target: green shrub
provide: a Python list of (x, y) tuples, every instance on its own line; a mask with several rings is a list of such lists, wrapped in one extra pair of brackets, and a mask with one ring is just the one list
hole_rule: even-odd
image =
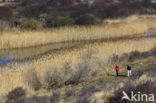
[(71, 18), (67, 16), (61, 16), (57, 18), (56, 18), (55, 22), (55, 26), (61, 26), (74, 25), (75, 23), (74, 19)]
[(84, 15), (83, 15), (77, 18), (79, 19), (76, 20), (76, 24), (83, 25), (90, 25), (98, 23), (97, 22), (97, 20), (95, 16), (91, 14), (86, 14)]
[(33, 30), (40, 29), (42, 26), (43, 25), (36, 20), (34, 19), (23, 19), (25, 20), (21, 20), (17, 22), (17, 24), (20, 28), (25, 29), (29, 29)]

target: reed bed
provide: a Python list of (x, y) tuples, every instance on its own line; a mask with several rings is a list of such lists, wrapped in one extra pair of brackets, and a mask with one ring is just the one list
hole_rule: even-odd
[[(0, 81), (1, 81), (0, 85), (0, 89), (1, 93), (5, 93), (17, 87), (21, 86), (27, 88), (27, 87), (24, 82), (24, 79), (28, 77), (23, 76), (27, 70), (31, 68), (36, 70), (37, 74), (41, 81), (42, 83), (44, 75), (47, 71), (51, 71), (56, 72), (56, 71), (60, 72), (64, 72), (62, 71), (63, 69), (65, 64), (68, 63), (70, 64), (71, 70), (73, 70), (76, 68), (77, 64), (82, 62), (83, 60), (84, 62), (84, 55), (88, 53), (89, 52), (93, 54), (94, 58), (98, 58), (105, 66), (108, 62), (108, 58), (114, 54), (116, 54), (120, 55), (124, 53), (129, 53), (133, 51), (138, 51), (142, 52), (144, 51), (148, 51), (154, 47), (155, 47), (156, 43), (156, 39), (152, 38), (154, 39), (147, 40), (149, 39), (134, 40), (130, 40), (124, 41), (124, 40), (112, 42), (104, 42), (99, 43), (87, 44), (83, 46), (75, 48), (67, 49), (61, 51), (48, 53), (49, 54), (44, 55), (41, 57), (37, 59), (32, 60), (31, 64), (29, 61), (27, 61), (25, 62), (25, 66), (21, 67), (20, 64), (21, 63), (16, 62), (12, 68), (9, 66), (7, 66), (3, 67), (3, 71), (1, 73)], [(113, 73), (113, 68), (108, 67), (110, 72), (111, 70)]]
[(87, 27), (83, 26), (81, 26), (63, 27), (51, 29), (47, 29), (35, 31), (28, 31), (30, 30), (25, 31), (21, 31), (17, 30), (13, 31), (3, 31), (1, 35), (0, 36), (0, 49), (15, 48), (27, 47), (39, 45), (44, 45), (44, 44), (61, 42), (72, 41), (86, 40), (99, 39), (106, 38), (119, 37), (131, 35), (135, 35), (147, 32), (149, 28), (156, 28), (156, 19), (155, 15), (151, 16), (136, 16), (136, 15), (124, 19), (110, 20), (109, 20), (104, 21), (104, 23), (100, 25), (88, 26)]

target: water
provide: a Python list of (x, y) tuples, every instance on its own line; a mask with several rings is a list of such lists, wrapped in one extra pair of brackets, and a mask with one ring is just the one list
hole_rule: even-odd
[[(25, 58), (29, 58), (31, 59), (32, 57), (40, 55), (46, 53), (50, 51), (53, 51), (61, 49), (69, 48), (77, 46), (80, 46), (88, 43), (103, 42), (111, 42), (113, 41), (122, 39), (123, 40), (127, 40), (124, 38), (118, 38), (120, 39), (113, 38), (115, 39), (111, 38), (113, 39), (104, 39), (98, 40), (82, 41), (74, 41), (70, 42), (54, 43), (40, 46), (34, 47), (24, 48), (18, 49), (20, 48), (16, 49), (10, 49), (0, 50), (0, 65), (7, 63), (14, 60), (21, 60), (21, 61), (25, 59)], [(150, 30), (148, 30), (150, 31), (146, 34), (139, 35), (143, 38), (137, 37), (127, 37), (127, 39), (137, 39), (135, 38), (141, 39), (145, 39), (145, 42), (151, 40), (151, 39), (156, 37), (156, 30), (154, 29)]]
[(82, 44), (84, 42), (66, 42), (62, 43), (56, 43), (45, 45), (34, 47), (17, 49), (8, 49), (0, 50), (0, 60), (6, 60), (6, 58), (17, 59), (31, 58), (31, 57), (46, 53), (46, 52), (54, 50), (56, 50), (64, 48), (68, 48), (78, 45)]

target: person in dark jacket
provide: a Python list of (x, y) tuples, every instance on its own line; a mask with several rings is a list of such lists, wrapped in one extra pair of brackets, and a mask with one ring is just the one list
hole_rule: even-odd
[(119, 66), (117, 65), (115, 66), (116, 76), (120, 75), (119, 74)]
[(127, 66), (128, 73), (128, 77), (132, 76), (132, 72), (131, 65), (129, 63)]

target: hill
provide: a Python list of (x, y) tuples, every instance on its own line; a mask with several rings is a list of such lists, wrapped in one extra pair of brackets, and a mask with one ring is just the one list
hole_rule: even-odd
[(115, 0), (63, 0), (21, 0), (17, 1), (13, 4), (6, 4), (0, 7), (0, 19), (1, 21), (5, 21), (9, 23), (9, 28), (18, 27), (18, 28), (29, 29), (33, 29), (48, 28), (61, 26), (72, 25), (89, 25), (101, 23), (104, 19), (109, 18), (115, 18), (128, 16), (134, 14), (155, 14), (156, 12), (156, 5), (149, 0), (127, 0), (124, 2), (125, 0), (113, 1)]

